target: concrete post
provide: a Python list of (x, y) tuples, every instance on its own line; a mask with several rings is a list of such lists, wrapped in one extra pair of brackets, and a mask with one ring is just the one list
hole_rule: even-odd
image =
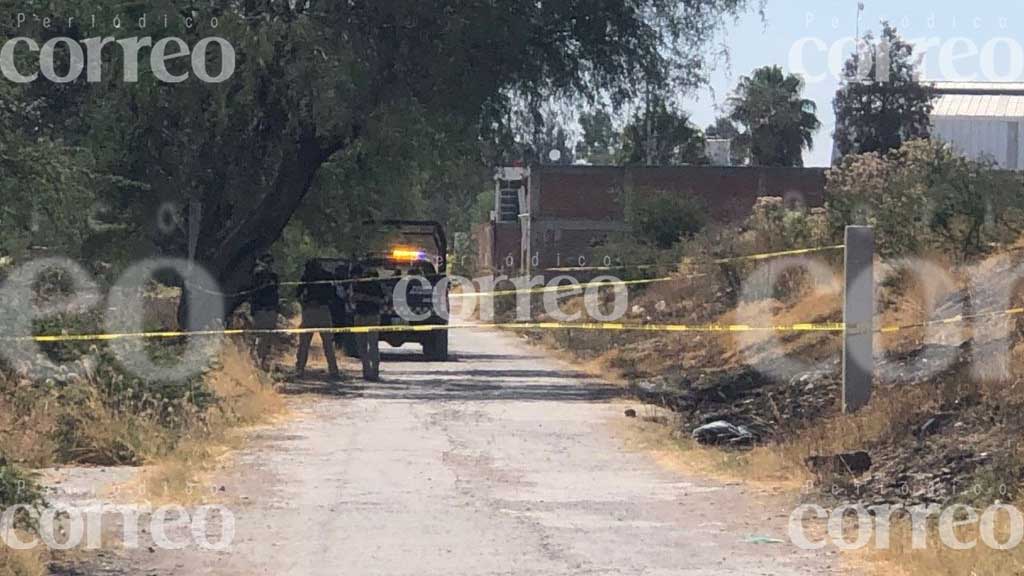
[(864, 226), (847, 226), (845, 233), (845, 264), (844, 321), (845, 325), (843, 353), (843, 412), (850, 413), (857, 411), (868, 403), (871, 396), (874, 364), (873, 353), (874, 280), (873, 273), (874, 240), (873, 228)]

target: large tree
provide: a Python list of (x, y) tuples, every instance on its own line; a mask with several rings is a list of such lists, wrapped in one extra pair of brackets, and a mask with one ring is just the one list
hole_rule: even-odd
[(116, 192), (125, 195), (142, 192), (142, 186), (104, 173), (102, 165), (91, 151), (67, 142), (31, 87), (0, 79), (0, 261), (19, 260), (27, 252), (41, 250), (74, 258), (89, 258), (90, 245), (102, 241), (119, 228), (107, 221), (108, 207), (104, 201), (105, 193)]
[(546, 164), (572, 164), (575, 158), (574, 151), (570, 143), (571, 135), (569, 127), (575, 118), (573, 112), (551, 103), (546, 103), (540, 108), (535, 108), (527, 102), (519, 100), (505, 123), (499, 127), (483, 147), (485, 162), (491, 165), (511, 165), (515, 163), (522, 163), (527, 165)]
[(649, 98), (644, 108), (636, 112), (622, 132), (620, 156), (622, 164), (643, 165), (666, 165), (707, 164), (706, 147), (704, 136), (700, 129), (692, 124), (687, 114), (678, 110), (659, 97)]
[(576, 148), (576, 155), (591, 164), (598, 165), (610, 165), (616, 162), (620, 146), (620, 135), (616, 129), (610, 113), (602, 108), (579, 115), (579, 122), (582, 132), (582, 137)]
[(748, 147), (750, 160), (753, 165), (770, 166), (803, 166), (803, 150), (813, 148), (813, 134), (820, 128), (821, 124), (816, 115), (817, 110), (814, 102), (801, 97), (803, 82), (798, 76), (786, 73), (778, 66), (769, 66), (756, 69), (751, 76), (742, 76), (735, 91), (729, 99), (731, 110), (729, 117), (744, 128), (744, 140)]
[[(196, 258), (230, 294), (246, 287), (255, 256), (270, 247), (302, 204), (324, 164), (340, 163), (360, 169), (379, 160), (369, 143), (388, 140), (380, 132), (412, 130), (399, 120), (412, 117), (418, 134), (436, 135), (435, 142), (470, 133), (486, 136), (501, 126), (516, 101), (537, 108), (549, 98), (595, 101), (605, 97), (618, 106), (637, 97), (636, 86), (689, 87), (705, 79), (709, 45), (724, 16), (742, 9), (748, 0), (576, 0), (467, 2), (463, 0), (309, 0), (297, 3), (274, 0), (147, 1), (103, 4), (84, 0), (40, 1), (37, 14), (53, 13), (55, 25), (44, 34), (77, 37), (129, 34), (102, 23), (135, 21), (143, 15), (169, 14), (172, 27), (150, 26), (146, 34), (183, 37), (191, 45), (212, 34), (229, 39), (238, 55), (235, 75), (224, 83), (208, 84), (193, 78), (178, 84), (160, 83), (145, 69), (136, 84), (120, 81), (121, 55), (116, 49), (105, 51), (104, 82), (87, 86), (83, 80), (49, 91), (53, 102), (75, 92), (85, 94), (62, 108), (63, 114), (83, 120), (81, 144), (91, 146), (115, 174), (145, 183), (145, 194), (115, 198), (135, 222), (155, 220), (156, 209), (166, 202), (202, 205)], [(150, 229), (149, 235), (165, 254), (185, 254), (184, 238)], [(96, 14), (98, 26), (87, 29), (64, 24), (67, 13)], [(173, 72), (184, 72), (188, 58), (172, 63)], [(202, 24), (188, 29), (180, 24), (187, 16)], [(215, 72), (222, 65), (214, 58), (207, 64)]]
[(902, 40), (893, 26), (884, 22), (881, 37), (877, 43), (869, 32), (865, 37), (860, 50), (847, 61), (844, 68), (844, 80), (835, 97), (834, 104), (836, 123), (834, 138), (837, 150), (841, 156), (853, 153), (877, 152), (883, 154), (913, 139), (928, 139), (930, 132), (930, 116), (935, 95), (933, 88), (918, 81), (912, 46)]

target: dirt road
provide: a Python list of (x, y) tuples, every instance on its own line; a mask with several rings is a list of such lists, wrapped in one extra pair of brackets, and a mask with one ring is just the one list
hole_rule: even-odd
[(689, 479), (659, 466), (648, 454), (629, 450), (611, 422), (624, 417), (618, 389), (598, 383), (526, 345), (514, 335), (466, 330), (453, 335), (454, 361), (442, 364), (425, 363), (403, 351), (387, 356), (383, 383), (368, 385), (353, 379), (331, 394), (314, 381), (294, 385), (297, 420), (261, 432), (217, 480), (237, 522), (232, 546), (223, 552), (141, 550), (130, 557), (131, 574), (314, 575), (687, 575), (818, 575), (834, 573), (835, 556), (802, 552), (787, 544), (748, 543), (753, 535), (785, 538), (786, 508), (779, 502), (764, 504), (743, 487)]

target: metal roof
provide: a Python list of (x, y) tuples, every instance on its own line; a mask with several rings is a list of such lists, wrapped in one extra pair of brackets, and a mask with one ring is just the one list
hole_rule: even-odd
[(934, 105), (932, 116), (994, 118), (1024, 118), (1024, 83), (947, 82), (931, 82), (938, 95)]
[(923, 83), (930, 84), (939, 94), (963, 94), (996, 95), (1000, 94), (1009, 95), (1024, 95), (1024, 83), (994, 82), (963, 82), (941, 81), (926, 81)]

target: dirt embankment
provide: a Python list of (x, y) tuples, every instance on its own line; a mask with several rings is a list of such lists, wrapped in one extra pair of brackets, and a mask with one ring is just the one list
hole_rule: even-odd
[[(876, 386), (871, 406), (854, 415), (841, 415), (841, 334), (833, 332), (734, 333), (550, 333), (533, 335), (549, 345), (569, 350), (589, 363), (622, 373), (638, 397), (679, 412), (679, 436), (689, 438), (695, 430), (711, 425), (698, 439), (726, 449), (773, 453), (767, 475), (799, 475), (819, 488), (819, 497), (874, 504), (1014, 501), (1024, 480), (1024, 458), (1018, 453), (1016, 440), (1024, 430), (1024, 393), (1019, 384), (1024, 374), (1024, 347), (1016, 315), (988, 315), (1014, 306), (1016, 300), (1004, 301), (1014, 286), (1012, 272), (1024, 259), (1020, 251), (995, 256), (978, 265), (953, 271), (953, 282), (938, 283), (921, 280), (879, 262), (877, 276), (888, 279), (878, 287), (879, 326), (903, 328), (876, 335)], [(630, 299), (630, 321), (752, 325), (751, 318), (774, 324), (841, 322), (839, 276), (832, 285), (812, 290), (793, 282), (789, 291), (764, 291), (770, 298), (741, 300), (713, 275), (658, 284)], [(853, 470), (846, 461), (832, 458), (846, 453), (868, 458)]]

